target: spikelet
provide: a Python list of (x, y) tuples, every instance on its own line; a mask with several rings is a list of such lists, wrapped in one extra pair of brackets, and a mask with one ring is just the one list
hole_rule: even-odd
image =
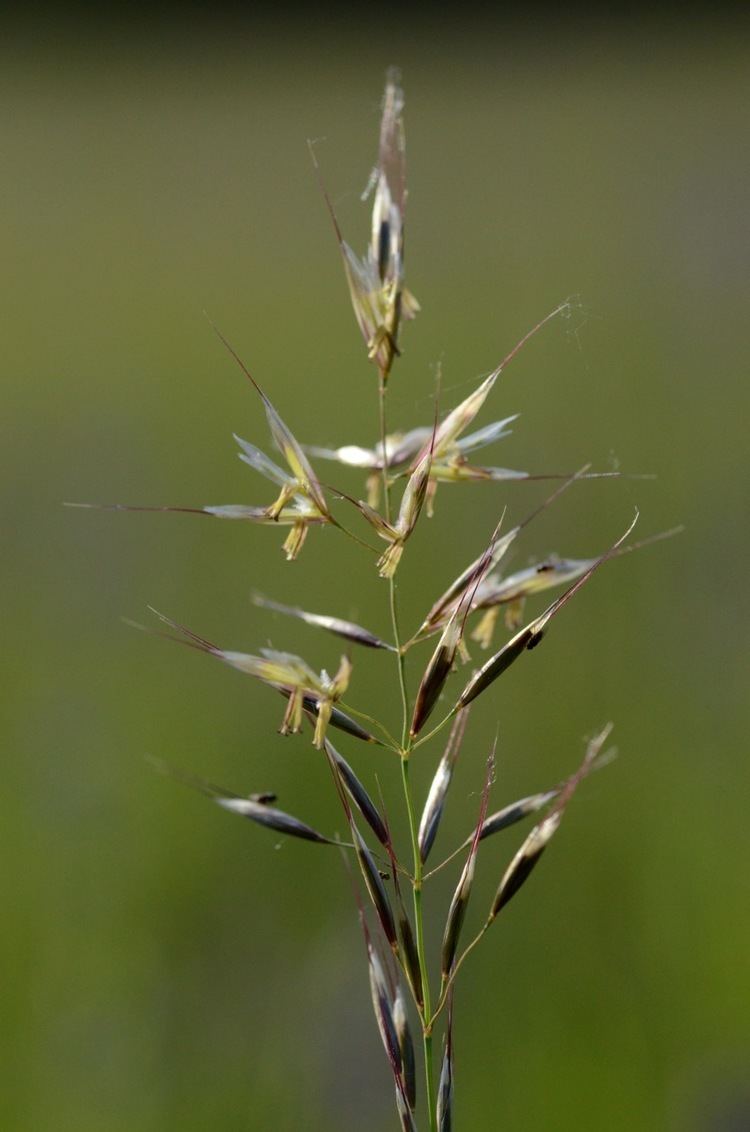
[(482, 793), (478, 820), (468, 855), (455, 890), (449, 909), (444, 930), (441, 951), (441, 972), (444, 988), (453, 970), (460, 935), (473, 885), (478, 850), (489, 797), (489, 793), (494, 774), (495, 743), (488, 757), (485, 781)]
[(561, 789), (554, 807), (532, 830), (510, 863), (501, 880), (491, 907), (488, 924), (492, 922), (523, 885), (537, 864), (547, 846), (559, 828), (566, 808), (580, 782), (591, 772), (600, 756), (603, 746), (612, 730), (612, 724), (608, 725), (589, 743), (583, 761), (578, 769), (567, 781)]
[(466, 706), (491, 684), (516, 661), (523, 652), (535, 648), (541, 640), (549, 622), (590, 578), (598, 567), (611, 558), (631, 532), (638, 518), (638, 512), (628, 528), (612, 547), (593, 563), (581, 577), (540, 615), (522, 629), (472, 677), (462, 692), (456, 705), (456, 710)]
[(457, 714), (444, 752), (432, 781), (421, 817), (418, 833), (418, 846), (422, 863), (426, 862), (435, 839), (443, 812), (448, 791), (452, 780), (454, 768), (460, 752), (470, 709), (467, 708)]
[[(374, 188), (370, 243), (364, 258), (360, 259), (343, 239), (330, 199), (321, 185), (340, 249), (354, 314), (367, 348), (367, 358), (376, 364), (382, 386), (386, 384), (394, 360), (399, 354), (398, 338), (401, 320), (414, 318), (420, 306), (404, 285), (404, 226), (406, 199), (406, 180), (403, 117), (404, 98), (395, 70), (388, 73), (383, 102), (378, 157), (368, 188)], [(317, 171), (318, 165), (311, 145), (311, 155)]]
[(244, 797), (213, 785), (203, 778), (172, 767), (162, 760), (150, 759), (155, 769), (192, 787), (211, 799), (224, 810), (237, 814), (278, 833), (315, 843), (332, 845), (337, 844), (335, 840), (325, 836), (306, 823), (289, 814), (270, 805), (271, 801), (275, 800), (275, 795), (267, 792)]
[(335, 617), (308, 612), (296, 606), (288, 606), (268, 599), (257, 593), (252, 598), (257, 606), (290, 616), (350, 641), (369, 648), (395, 651), (395, 647), (356, 623)]

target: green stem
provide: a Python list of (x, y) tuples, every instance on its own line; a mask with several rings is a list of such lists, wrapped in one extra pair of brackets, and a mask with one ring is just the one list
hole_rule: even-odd
[[(389, 578), (389, 600), (393, 637), (396, 648), (399, 684), (402, 707), (402, 735), (401, 766), (404, 795), (407, 811), (414, 866), (414, 876), (412, 881), (416, 944), (424, 999), (421, 1011), (426, 1098), (429, 1132), (437, 1132), (437, 1121), (432, 1048), (432, 1011), (428, 969), (425, 950), (422, 902), (422, 882), (423, 864), (418, 842), (418, 829), (409, 779), (409, 759), (412, 741), (409, 731), (409, 704), (405, 668), (405, 650), (400, 637), (395, 579)], [(379, 389), (379, 409), (384, 507), (386, 519), (390, 522), (390, 495), (386, 454), (386, 384), (381, 374)]]
[[(463, 851), (467, 848), (467, 842), (464, 842), (448, 856), (437, 865), (432, 867), (428, 872), (423, 874), (423, 882), (428, 880), (443, 869), (450, 863)], [(468, 843), (470, 846), (471, 840), (469, 837)]]
[(493, 921), (492, 917), (487, 920), (483, 926), (454, 964), (449, 976), (444, 980), (438, 1002), (433, 1016), (433, 1021), (438, 1017), (447, 1002), (448, 996), (459, 970), (470, 954), (483, 938)]
[(390, 490), (386, 454), (386, 438), (387, 434), (386, 415), (386, 384), (381, 374), (379, 385), (379, 416), (382, 470), (382, 482), (384, 498), (384, 508), (386, 520), (390, 523)]
[(413, 745), (414, 749), (426, 743), (439, 733), (450, 721), (456, 714), (459, 708), (456, 704), (450, 711), (434, 728), (419, 738)]
[(385, 726), (378, 720), (372, 716), (353, 707), (343, 700), (338, 700), (337, 703), (345, 712), (368, 723), (375, 728), (379, 729), (381, 733), (387, 741), (386, 746), (397, 754), (401, 755), (401, 747)]
[[(402, 750), (406, 751), (408, 736), (408, 694), (406, 683), (404, 650), (401, 640), (398, 618), (397, 596), (395, 581), (392, 576), (389, 580), (389, 602), (393, 636), (397, 658), (400, 694), (402, 706)], [(386, 520), (390, 522), (391, 513), (390, 506), (390, 493), (386, 454), (387, 425), (386, 420), (386, 381), (381, 373), (379, 385), (379, 416), (382, 469), (382, 483), (384, 499), (384, 508)]]
[(335, 528), (339, 530), (350, 539), (367, 550), (374, 554), (379, 554), (379, 550), (358, 536), (338, 520), (331, 516), (329, 521)]
[(422, 979), (424, 1001), (422, 1016), (424, 1066), (429, 1128), (431, 1132), (437, 1131), (433, 1066), (432, 1043), (432, 1027), (433, 1023), (430, 988), (425, 949), (422, 904), (422, 873), (423, 865), (418, 844), (417, 827), (409, 779), (409, 750), (405, 749), (401, 759), (402, 779), (409, 821), (409, 827), (413, 851), (414, 867), (413, 895), (417, 952)]
[(398, 615), (396, 585), (394, 579), (389, 578), (389, 594), (392, 629), (397, 651), (398, 674), (402, 708), (402, 726), (401, 749), (407, 756), (411, 743), (409, 732), (409, 715), (408, 692), (406, 684), (405, 659), (400, 639), (400, 633), (398, 621)]

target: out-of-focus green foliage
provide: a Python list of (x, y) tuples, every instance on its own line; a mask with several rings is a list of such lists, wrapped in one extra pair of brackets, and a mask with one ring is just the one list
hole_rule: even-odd
[[(546, 39), (435, 35), (392, 43), (297, 38), (290, 28), (190, 43), (2, 45), (2, 200), (3, 775), (4, 991), (0, 1125), (9, 1132), (189, 1132), (393, 1127), (389, 1074), (370, 1013), (364, 953), (346, 875), (334, 850), (276, 839), (152, 773), (143, 755), (160, 756), (240, 792), (274, 789), (284, 807), (326, 833), (343, 826), (324, 761), (304, 740), (276, 736), (280, 704), (271, 692), (205, 657), (141, 635), (122, 624), (150, 603), (227, 648), (254, 652), (269, 641), (335, 671), (338, 642), (252, 604), (250, 591), (358, 621), (387, 637), (386, 592), (366, 554), (329, 530), (312, 530), (300, 561), (284, 563), (275, 531), (187, 516), (63, 511), (62, 499), (195, 505), (268, 502), (263, 481), (237, 460), (231, 432), (267, 444), (260, 402), (212, 334), (203, 310), (226, 332), (300, 439), (327, 446), (376, 441), (376, 375), (365, 359), (305, 139), (326, 135), (317, 152), (346, 233), (358, 247), (367, 239), (367, 214), (357, 200), (374, 157), (382, 72), (391, 61), (403, 65), (409, 159), (408, 274), (424, 311), (402, 334), (404, 356), (390, 380), (393, 424), (430, 423), (435, 362), (442, 361), (444, 406), (456, 404), (536, 320), (573, 291), (584, 305), (534, 339), (498, 382), (481, 421), (522, 413), (496, 462), (537, 471), (572, 471), (583, 463), (658, 474), (658, 480), (578, 484), (517, 543), (514, 568), (551, 552), (582, 558), (602, 551), (641, 507), (640, 535), (685, 522), (683, 536), (607, 566), (560, 617), (548, 642), (476, 703), (436, 850), (454, 848), (473, 822), (488, 744), (500, 726), (493, 807), (555, 783), (580, 760), (583, 737), (612, 718), (621, 759), (584, 785), (543, 864), (467, 966), (455, 1013), (457, 1128), (701, 1132), (734, 1095), (750, 1050), (747, 876), (746, 666), (740, 661), (749, 535), (742, 525), (747, 453), (747, 55), (730, 34)], [(422, 519), (398, 572), (407, 630), (415, 631), (432, 600), (486, 543), (504, 505), (515, 523), (546, 493), (544, 484), (441, 485), (435, 520)], [(358, 652), (348, 700), (398, 724), (395, 666), (388, 653)], [(401, 818), (396, 769), (383, 753), (344, 739), (341, 748), (373, 791), (377, 773), (395, 826)], [(511, 831), (482, 845), (475, 888), (488, 901), (520, 838)], [(445, 871), (425, 898), (435, 950), (454, 878)], [(426, 791), (440, 748), (419, 749), (413, 779)], [(360, 473), (325, 467), (341, 488), (361, 492)], [(423, 661), (415, 649), (408, 668), (415, 688)]]

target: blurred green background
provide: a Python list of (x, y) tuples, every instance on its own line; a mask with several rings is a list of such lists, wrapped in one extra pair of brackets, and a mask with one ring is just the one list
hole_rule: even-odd
[[(352, 318), (337, 251), (306, 153), (306, 138), (326, 136), (318, 152), (346, 234), (359, 250), (367, 240), (367, 210), (358, 200), (374, 158), (383, 72), (392, 61), (404, 68), (410, 185), (407, 276), (424, 312), (406, 329), (392, 382), (391, 417), (406, 426), (430, 421), (435, 363), (442, 361), (445, 407), (459, 401), (537, 319), (573, 292), (582, 305), (531, 342), (496, 388), (479, 422), (520, 411), (514, 434), (492, 453), (495, 462), (542, 472), (617, 466), (659, 478), (581, 485), (516, 544), (515, 567), (547, 553), (595, 555), (624, 529), (638, 504), (641, 536), (684, 522), (683, 536), (608, 566), (560, 617), (544, 646), (477, 702), (437, 850), (452, 848), (472, 824), (488, 742), (500, 728), (496, 805), (553, 783), (579, 761), (584, 736), (612, 718), (621, 759), (583, 788), (542, 866), (466, 968), (456, 1005), (456, 1127), (463, 1129), (729, 1132), (749, 1126), (750, 1007), (745, 667), (748, 257), (748, 41), (738, 24), (634, 24), (618, 30), (533, 26), (390, 28), (189, 24), (176, 21), (120, 33), (100, 28), (5, 35), (0, 52), (3, 265), (3, 679), (4, 989), (0, 1123), (8, 1132), (393, 1129), (392, 1088), (373, 1020), (349, 880), (334, 850), (276, 840), (150, 772), (143, 755), (154, 753), (238, 791), (277, 790), (282, 805), (328, 831), (342, 824), (323, 762), (305, 741), (277, 737), (280, 700), (213, 661), (131, 631), (121, 618), (145, 619), (148, 602), (227, 647), (253, 651), (269, 640), (330, 668), (338, 662), (337, 642), (251, 606), (252, 589), (388, 631), (385, 591), (363, 553), (327, 531), (313, 532), (298, 564), (283, 562), (278, 532), (184, 516), (63, 511), (62, 499), (186, 504), (269, 501), (266, 484), (236, 460), (232, 430), (269, 448), (260, 404), (210, 331), (205, 309), (231, 339), (302, 439), (326, 445), (375, 441), (377, 387)], [(440, 489), (436, 519), (421, 524), (398, 577), (407, 627), (483, 543), (505, 505), (514, 522), (548, 491), (545, 484)], [(395, 673), (387, 655), (357, 653), (351, 701), (398, 724)], [(374, 790), (377, 774), (395, 827), (404, 834), (397, 771), (387, 757), (344, 739), (340, 746)], [(474, 914), (478, 919), (521, 835), (510, 833), (483, 852)], [(427, 895), (430, 939), (437, 941), (454, 879), (446, 874)], [(424, 793), (440, 748), (415, 755), (414, 780)], [(359, 474), (325, 471), (345, 488), (359, 490)]]

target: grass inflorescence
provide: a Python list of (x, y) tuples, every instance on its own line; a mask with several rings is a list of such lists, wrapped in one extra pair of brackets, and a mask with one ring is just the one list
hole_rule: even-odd
[[(152, 631), (212, 656), (283, 697), (280, 733), (306, 733), (327, 763), (346, 823), (347, 841), (321, 832), (275, 806), (274, 794), (238, 795), (154, 759), (158, 768), (204, 793), (222, 808), (282, 835), (321, 845), (339, 845), (360, 877), (357, 897), (374, 1013), (393, 1080), (397, 1116), (403, 1129), (416, 1129), (418, 1120), (432, 1132), (451, 1129), (454, 1088), (453, 1002), (457, 977), (467, 959), (530, 876), (557, 831), (575, 790), (590, 772), (608, 761), (609, 724), (588, 743), (582, 764), (568, 779), (490, 811), (496, 745), (489, 752), (478, 812), (467, 816), (466, 838), (436, 865), (433, 856), (474, 699), (488, 694), (509, 667), (540, 644), (553, 619), (604, 564), (671, 532), (628, 543), (638, 516), (621, 517), (615, 526), (622, 532), (603, 553), (585, 558), (546, 557), (534, 566), (503, 574), (503, 558), (528, 525), (575, 483), (620, 473), (591, 471), (588, 465), (575, 472), (522, 471), (476, 462), (473, 454), (504, 439), (517, 419), (513, 415), (476, 427), (475, 420), (490, 401), (499, 376), (533, 335), (570, 308), (564, 301), (526, 332), (497, 366), (458, 404), (413, 428), (389, 428), (388, 391), (400, 364), (403, 325), (418, 316), (419, 304), (406, 286), (404, 246), (407, 194), (402, 90), (396, 74), (388, 74), (377, 155), (369, 187), (372, 198), (371, 238), (362, 257), (344, 240), (313, 149), (311, 153), (341, 253), (350, 298), (372, 370), (378, 407), (376, 441), (368, 447), (346, 442), (335, 448), (302, 444), (232, 345), (216, 332), (261, 401), (278, 463), (254, 442), (235, 435), (240, 460), (273, 486), (267, 503), (185, 507), (113, 507), (119, 510), (179, 511), (285, 530), (283, 553), (293, 562), (316, 527), (330, 526), (368, 551), (374, 585), (386, 586), (392, 636), (388, 641), (333, 611), (320, 613), (255, 594), (255, 605), (335, 636), (344, 647), (335, 671), (318, 670), (296, 653), (260, 648), (250, 653), (223, 648), (156, 610)], [(412, 636), (404, 636), (395, 576), (408, 567), (410, 535), (434, 511), (440, 483), (497, 485), (509, 481), (546, 478), (559, 481), (547, 499), (516, 526), (506, 528), (504, 509), (493, 499), (484, 530), (476, 533), (474, 558), (416, 617)], [(400, 736), (349, 699), (358, 647), (390, 654), (395, 692), (402, 709)], [(477, 933), (467, 943), (465, 929), (477, 864), (487, 840), (533, 816), (537, 822), (509, 859)], [(389, 750), (394, 774), (400, 772), (409, 838), (406, 846), (395, 843), (382, 800), (375, 800), (348, 759), (357, 757), (355, 740)], [(452, 899), (444, 915), (439, 972), (428, 966), (423, 909), (427, 881), (453, 864), (458, 872)], [(411, 788), (410, 759), (451, 727), (425, 799), (418, 803)], [(364, 475), (363, 492), (352, 495), (329, 486), (313, 465), (322, 460)], [(428, 637), (437, 640), (416, 688), (408, 687), (404, 656)], [(525, 604), (559, 587), (563, 591), (528, 621)], [(472, 662), (468, 642), (490, 653), (493, 637), (504, 628), (507, 636), (484, 661)], [(333, 745), (331, 733), (353, 748), (347, 759)], [(442, 1056), (436, 1081), (434, 1039), (441, 1041)]]

